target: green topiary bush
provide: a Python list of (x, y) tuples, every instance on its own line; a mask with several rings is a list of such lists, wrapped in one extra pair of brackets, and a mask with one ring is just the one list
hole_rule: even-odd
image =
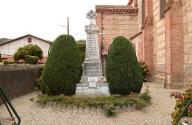
[(115, 38), (109, 49), (108, 54), (106, 65), (106, 77), (109, 84), (109, 89), (111, 94), (115, 94), (126, 95), (130, 94), (131, 92), (138, 93), (139, 93), (141, 89), (143, 84), (143, 80), (141, 70), (141, 68), (140, 68), (137, 60), (135, 51), (133, 46), (132, 43), (125, 38), (121, 36), (120, 36), (116, 38)]
[(37, 64), (39, 59), (40, 58), (36, 56), (32, 56), (28, 55), (25, 57), (25, 59), (28, 64)]
[(41, 91), (45, 94), (52, 95), (64, 94), (65, 95), (71, 95), (75, 94), (76, 86), (76, 82), (77, 84), (80, 80), (81, 69), (80, 56), (79, 51), (76, 45), (75, 41), (73, 37), (69, 35), (59, 35), (61, 36), (57, 37), (55, 41), (54, 41), (47, 60), (46, 64), (45, 64), (42, 76), (42, 81), (40, 87)]
[(22, 59), (26, 61), (25, 57), (28, 55), (32, 56), (36, 56), (40, 58), (38, 59), (42, 59), (43, 55), (43, 52), (41, 48), (37, 45), (34, 45), (30, 44), (23, 47), (20, 47), (14, 55), (14, 60), (17, 61), (21, 59)]

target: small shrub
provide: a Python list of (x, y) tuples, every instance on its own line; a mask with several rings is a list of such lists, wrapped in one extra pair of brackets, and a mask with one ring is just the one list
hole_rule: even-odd
[(40, 58), (36, 56), (32, 56), (28, 55), (25, 57), (25, 59), (28, 64), (37, 64), (39, 59)]
[(78, 42), (76, 43), (78, 48), (80, 52), (80, 58), (81, 64), (84, 62), (85, 58), (85, 51), (86, 47), (85, 43), (80, 43)]
[[(178, 119), (181, 114), (181, 113), (184, 109), (184, 108), (187, 104), (192, 98), (192, 88), (188, 89), (183, 93), (179, 93), (177, 92), (175, 93), (171, 93), (171, 96), (174, 96), (176, 98), (176, 102), (175, 111), (172, 113), (173, 125), (177, 125)], [(187, 111), (184, 113), (183, 117), (192, 117), (192, 104), (191, 104)]]
[(142, 70), (143, 82), (147, 82), (147, 76), (149, 73), (148, 67), (147, 66), (144, 61), (140, 61), (139, 64)]
[(14, 60), (17, 61), (21, 59), (25, 60), (26, 62), (26, 56), (28, 55), (32, 56), (36, 56), (40, 58), (38, 59), (42, 59), (43, 55), (43, 52), (39, 46), (30, 44), (23, 47), (20, 47), (14, 55)]
[(14, 55), (14, 60), (17, 61), (23, 59), (24, 61), (27, 54), (28, 56), (28, 51), (24, 49), (21, 47), (20, 47)]
[(105, 115), (108, 117), (113, 117), (117, 115), (116, 106), (115, 108), (113, 104), (109, 104), (104, 106)]
[(9, 64), (9, 62), (7, 61), (3, 61), (3, 65), (5, 65), (5, 66)]
[(44, 94), (53, 95), (57, 95), (62, 94), (67, 95), (71, 95), (75, 94), (76, 86), (76, 85), (80, 80), (81, 67), (79, 50), (78, 49), (76, 45), (75, 41), (73, 37), (69, 35), (59, 35), (61, 36), (57, 37), (52, 46), (47, 60), (45, 65), (44, 68), (42, 76), (42, 82), (40, 86), (41, 90)]
[(125, 38), (121, 36), (116, 38), (115, 38), (111, 45), (109, 49), (106, 65), (106, 77), (109, 84), (109, 89), (111, 94), (115, 94), (126, 95), (130, 94), (131, 92), (135, 93), (139, 93), (141, 90), (143, 84), (143, 80), (141, 70), (138, 63), (136, 55), (135, 50), (131, 42)]

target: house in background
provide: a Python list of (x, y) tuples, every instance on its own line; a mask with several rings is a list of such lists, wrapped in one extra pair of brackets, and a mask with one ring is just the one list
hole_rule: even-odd
[(43, 53), (43, 57), (47, 58), (46, 57), (48, 56), (48, 52), (50, 47), (52, 44), (53, 43), (49, 41), (35, 36), (30, 34), (28, 34), (23, 36), (10, 40), (0, 43), (0, 54), (1, 54), (3, 58), (11, 58), (17, 50), (19, 48), (29, 44), (37, 45), (42, 49)]

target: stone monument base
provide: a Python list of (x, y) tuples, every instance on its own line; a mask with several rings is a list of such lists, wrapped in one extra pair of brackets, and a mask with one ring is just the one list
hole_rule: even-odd
[(81, 82), (88, 83), (88, 78), (92, 77), (96, 77), (99, 79), (96, 81), (101, 82), (102, 82), (103, 77), (102, 72), (102, 65), (100, 60), (99, 59), (97, 60), (92, 60), (94, 59), (88, 60), (86, 59), (83, 65), (83, 74), (81, 80)]
[(110, 96), (109, 87), (108, 89), (108, 84), (104, 83), (103, 83), (96, 84), (101, 86), (91, 87), (87, 86), (87, 84), (81, 83), (79, 83), (78, 85), (77, 83), (76, 96)]

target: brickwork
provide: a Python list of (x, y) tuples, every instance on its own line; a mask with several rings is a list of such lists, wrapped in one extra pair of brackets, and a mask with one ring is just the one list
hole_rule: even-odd
[(167, 10), (165, 14), (165, 18), (166, 22), (165, 23), (166, 29), (165, 33), (167, 34), (165, 36), (166, 40), (166, 44), (165, 42), (166, 48), (165, 62), (166, 76), (165, 87), (172, 88), (178, 88), (183, 87), (183, 83), (184, 75), (183, 77), (184, 70), (183, 72), (184, 64), (184, 54), (183, 49), (184, 51), (183, 44), (184, 46), (183, 39), (183, 17), (179, 0), (174, 0), (176, 1), (171, 1), (169, 9)]
[(114, 38), (118, 36), (124, 36), (129, 39), (132, 36), (136, 33), (138, 32), (138, 16), (137, 18), (138, 9), (135, 9), (129, 6), (111, 6), (97, 5), (96, 8), (97, 15), (96, 19), (96, 23), (100, 30), (99, 33), (99, 41), (102, 54), (102, 55), (106, 53), (107, 53), (109, 47)]
[[(102, 37), (104, 38), (100, 40), (105, 44), (104, 49), (106, 54), (111, 41), (114, 36), (110, 34), (114, 33), (118, 35), (125, 33), (130, 34), (125, 37), (134, 36), (130, 37), (130, 38), (136, 49), (136, 53), (139, 60), (145, 61), (150, 71), (150, 79), (157, 82), (161, 82), (165, 83), (165, 87), (170, 88), (177, 88), (186, 87), (192, 84), (192, 0), (166, 0), (166, 4), (162, 1), (158, 0), (130, 0), (127, 6), (132, 6), (132, 8), (136, 9), (138, 8), (137, 16), (133, 16), (133, 14), (127, 15), (113, 15), (108, 14), (102, 17), (101, 16), (102, 21), (97, 25), (103, 27), (102, 32), (109, 32), (109, 34)], [(128, 26), (122, 26), (116, 22), (122, 22)], [(98, 14), (98, 18), (100, 18)]]
[(136, 54), (138, 61), (142, 61), (143, 59), (143, 54), (142, 41), (142, 33), (140, 32), (131, 38), (131, 42), (132, 42), (135, 48)]
[(153, 15), (153, 41), (153, 63), (154, 61), (153, 68), (154, 66), (153, 75), (153, 79), (156, 81), (160, 82), (164, 82), (165, 80), (165, 20), (164, 18), (160, 19), (160, 1), (158, 0), (153, 0), (153, 11), (152, 9)]
[(142, 11), (142, 15), (144, 12), (144, 16), (141, 17), (144, 17), (144, 21), (142, 21), (143, 23), (141, 28), (142, 30), (142, 37), (143, 53), (143, 61), (145, 61), (146, 65), (147, 65), (150, 72), (150, 73), (149, 77), (151, 81), (151, 79), (153, 68), (153, 25), (152, 8), (152, 0), (147, 0), (149, 1), (143, 1), (145, 2), (141, 3), (145, 5), (145, 9), (143, 13)]
[(183, 19), (183, 24), (184, 40), (184, 86), (189, 86), (191, 84), (192, 86), (192, 1), (190, 0), (182, 0), (182, 1), (181, 5), (182, 3)]

